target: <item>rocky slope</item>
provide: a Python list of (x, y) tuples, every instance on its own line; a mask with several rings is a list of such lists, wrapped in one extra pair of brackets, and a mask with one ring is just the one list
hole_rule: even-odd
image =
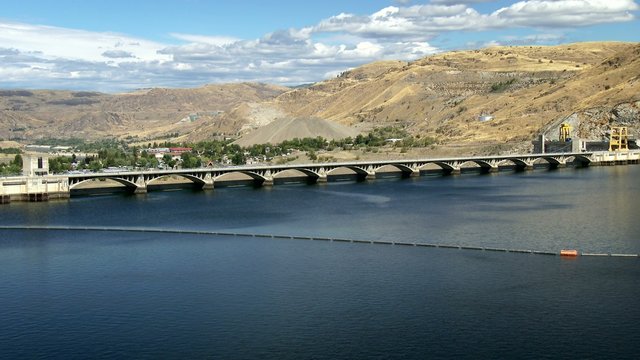
[[(411, 63), (389, 62), (373, 64), (346, 72), (337, 78), (280, 95), (275, 102), (286, 111), (297, 116), (316, 116), (364, 129), (376, 126), (395, 124), (404, 127), (412, 133), (433, 136), (446, 143), (529, 142), (544, 128), (554, 133), (559, 123), (568, 119), (573, 121), (579, 136), (590, 137), (596, 136), (610, 123), (624, 123), (632, 127), (632, 134), (638, 129), (640, 58), (640, 46), (636, 43), (581, 43), (549, 47), (498, 47), (481, 50), (445, 53), (425, 58)], [(479, 121), (481, 115), (491, 115), (492, 121)]]
[(326, 120), (317, 118), (280, 118), (247, 134), (235, 142), (239, 145), (245, 146), (268, 143), (275, 144), (295, 138), (313, 138), (320, 136), (329, 140), (337, 140), (356, 136), (358, 131), (350, 127)]

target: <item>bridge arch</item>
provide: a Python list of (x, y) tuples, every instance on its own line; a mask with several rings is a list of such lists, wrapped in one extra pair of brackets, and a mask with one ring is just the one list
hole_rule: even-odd
[(147, 186), (152, 185), (156, 185), (153, 183), (159, 180), (159, 179), (166, 178), (173, 176), (176, 176), (184, 178), (193, 182), (195, 186), (201, 187), (205, 185), (205, 181), (202, 179), (196, 176), (191, 174), (177, 173), (174, 173), (170, 174), (166, 174), (152, 177), (148, 179), (145, 179)]
[(546, 160), (549, 164), (550, 167), (556, 167), (564, 163), (557, 158), (555, 157), (547, 156), (543, 156), (542, 159)]
[(589, 166), (589, 165), (592, 161), (592, 159), (590, 157), (582, 155), (577, 154), (567, 158), (567, 162), (572, 158), (573, 162), (580, 166)]
[(125, 186), (128, 190), (133, 191), (139, 186), (134, 182), (125, 178), (108, 176), (109, 177), (105, 177), (95, 178), (94, 177), (83, 179), (77, 182), (70, 183), (69, 190), (72, 190), (77, 187), (81, 184), (98, 179), (105, 179), (114, 181), (119, 183)]
[(271, 180), (258, 173), (252, 171), (237, 169), (237, 170), (226, 172), (213, 178), (213, 182), (220, 181), (224, 178), (233, 176), (233, 174), (241, 174), (245, 175), (249, 177), (254, 180), (254, 185), (259, 186), (263, 185), (266, 182)]
[(504, 167), (517, 166), (518, 164), (512, 159), (501, 159), (497, 164), (498, 167)]
[(296, 171), (303, 174), (308, 177), (308, 178), (318, 180), (316, 179), (320, 178), (320, 174), (312, 170), (303, 168), (294, 168), (290, 169), (284, 169), (273, 173), (273, 177), (275, 178), (280, 176), (284, 173), (287, 172)]
[(524, 169), (529, 169), (533, 166), (533, 162), (526, 161), (529, 159), (513, 158), (502, 159), (498, 164), (498, 166), (509, 166), (509, 164), (513, 165), (517, 171), (526, 170)]
[(421, 163), (418, 167), (418, 170), (423, 171), (442, 171), (443, 169), (443, 167), (441, 165), (437, 164), (434, 162), (427, 162), (422, 164)]
[(534, 165), (549, 165), (550, 163), (549, 159), (545, 157), (542, 157), (535, 159), (533, 162)]
[(479, 167), (482, 172), (489, 172), (497, 166), (494, 162), (493, 164), (487, 160), (481, 159), (470, 159), (460, 164), (461, 169), (462, 168), (468, 168), (472, 167), (477, 168)]
[(458, 170), (454, 167), (454, 165), (447, 163), (449, 162), (439, 161), (432, 161), (434, 162), (430, 162), (427, 164), (424, 165), (433, 164), (437, 165), (438, 166), (442, 169), (443, 173), (448, 174), (452, 173), (454, 170)]
[(337, 166), (330, 168), (327, 172), (327, 176), (331, 175), (340, 169), (347, 169), (353, 171), (357, 176), (358, 181), (360, 181), (366, 179), (369, 174), (366, 170), (358, 166), (350, 165), (339, 165), (341, 166)]
[(404, 178), (405, 177), (409, 177), (413, 173), (413, 169), (410, 167), (404, 164), (398, 164), (393, 163), (389, 164), (386, 164), (378, 166), (373, 170), (377, 173), (381, 171), (382, 169), (387, 168), (395, 168), (401, 172)]

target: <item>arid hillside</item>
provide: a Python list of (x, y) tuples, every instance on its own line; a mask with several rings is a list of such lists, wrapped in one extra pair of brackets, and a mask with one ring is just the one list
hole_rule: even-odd
[(640, 43), (597, 42), (546, 46), (496, 47), (486, 49), (443, 53), (410, 62), (392, 61), (377, 62), (344, 72), (335, 78), (297, 89), (260, 84), (239, 84), (211, 85), (195, 89), (151, 89), (128, 94), (111, 95), (91, 92), (8, 90), (0, 91), (0, 138), (29, 140), (46, 137), (71, 137), (96, 138), (111, 136), (147, 139), (203, 140), (219, 134), (241, 135), (240, 143), (244, 144), (323, 134), (334, 136), (362, 133), (376, 127), (394, 125), (416, 135), (433, 137), (441, 144), (468, 148), (507, 143), (523, 151), (542, 131), (553, 139), (561, 122), (569, 122), (575, 130), (574, 136), (596, 140), (605, 136), (609, 125), (628, 125), (634, 137), (640, 128)]
[(410, 63), (386, 62), (375, 63), (345, 72), (338, 77), (304, 89), (299, 89), (280, 95), (275, 102), (283, 111), (298, 117), (312, 116), (327, 119), (364, 130), (377, 126), (394, 125), (402, 126), (412, 133), (435, 137), (442, 143), (497, 143), (506, 142), (527, 144), (543, 129), (556, 136), (557, 125), (563, 121), (570, 121), (581, 137), (600, 137), (609, 124), (623, 123), (630, 126), (635, 135), (640, 121), (640, 45), (636, 43), (581, 43), (558, 46), (495, 47), (481, 50), (451, 52), (428, 57)]
[(62, 138), (77, 137), (89, 139), (108, 137), (138, 137), (143, 138), (166, 137), (181, 137), (206, 132), (207, 134), (237, 132), (236, 125), (225, 122), (226, 113), (242, 104), (260, 103), (273, 98), (290, 89), (283, 87), (261, 84), (241, 83), (239, 84), (209, 85), (193, 89), (152, 89), (122, 94), (107, 94), (83, 91), (7, 90), (0, 90), (0, 137), (6, 139), (21, 139), (28, 140), (53, 137)]
[(322, 119), (305, 117), (307, 118), (281, 118), (273, 121), (268, 124), (253, 131), (240, 138), (236, 143), (242, 146), (249, 146), (255, 144), (263, 144), (267, 143), (276, 144), (294, 138), (303, 138), (320, 136), (329, 140), (337, 140), (358, 135), (358, 131), (353, 128)]

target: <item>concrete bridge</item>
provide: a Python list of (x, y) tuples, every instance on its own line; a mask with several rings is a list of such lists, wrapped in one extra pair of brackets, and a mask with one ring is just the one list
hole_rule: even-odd
[(337, 174), (340, 169), (348, 169), (355, 173), (359, 181), (375, 179), (377, 174), (394, 169), (401, 172), (404, 177), (420, 176), (421, 172), (435, 169), (444, 174), (452, 175), (460, 174), (463, 169), (474, 168), (483, 172), (494, 172), (502, 168), (510, 167), (520, 170), (532, 169), (537, 165), (552, 168), (564, 167), (568, 164), (579, 166), (608, 165), (638, 163), (640, 159), (640, 149), (630, 151), (527, 154), (521, 155), (489, 156), (400, 160), (365, 161), (313, 164), (289, 164), (269, 166), (238, 166), (234, 167), (139, 171), (107, 172), (64, 175), (36, 176), (27, 176), (0, 178), (0, 203), (7, 203), (13, 200), (22, 201), (44, 201), (57, 198), (68, 198), (73, 190), (81, 184), (89, 181), (107, 179), (122, 183), (131, 193), (145, 193), (150, 185), (164, 177), (171, 176), (180, 176), (193, 182), (195, 186), (204, 189), (213, 189), (216, 183), (228, 179), (228, 174), (243, 174), (249, 176), (257, 186), (272, 186), (275, 179), (289, 177), (293, 173), (306, 177), (309, 183), (320, 183), (327, 182), (329, 176)]
[[(599, 154), (591, 152), (579, 153), (557, 153), (498, 156), (489, 156), (454, 158), (443, 158), (408, 160), (362, 161), (350, 162), (313, 164), (289, 164), (269, 166), (241, 166), (217, 168), (205, 168), (166, 170), (111, 172), (67, 175), (69, 192), (80, 184), (96, 179), (109, 179), (121, 183), (135, 193), (145, 193), (148, 186), (153, 184), (158, 179), (169, 176), (179, 176), (187, 179), (203, 189), (213, 189), (217, 181), (221, 181), (223, 176), (234, 173), (247, 175), (253, 179), (256, 185), (263, 186), (270, 186), (274, 184), (274, 179), (284, 172), (294, 170), (307, 178), (309, 183), (320, 183), (327, 182), (329, 176), (338, 169), (348, 169), (354, 172), (359, 180), (368, 180), (375, 179), (377, 173), (383, 170), (389, 171), (390, 166), (400, 171), (404, 177), (412, 177), (417, 176), (428, 167), (438, 169), (444, 174), (454, 175), (460, 174), (463, 168), (474, 167), (483, 172), (496, 172), (502, 167), (514, 167), (518, 170), (533, 169), (534, 165), (543, 164), (551, 168), (563, 167), (570, 163), (586, 166), (602, 163), (604, 158)], [(640, 156), (636, 153), (635, 158)]]

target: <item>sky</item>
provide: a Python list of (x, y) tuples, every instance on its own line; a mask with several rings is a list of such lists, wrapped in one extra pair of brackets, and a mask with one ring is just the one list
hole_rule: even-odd
[(321, 1), (263, 0), (147, 0), (24, 0), (4, 1), (0, 9), (0, 88), (57, 89), (121, 92), (153, 87), (196, 87), (211, 83), (258, 82), (291, 86), (315, 82), (334, 77), (346, 70), (371, 62), (383, 60), (410, 61), (444, 51), (482, 48), (497, 45), (550, 45), (586, 41), (640, 41), (640, 0), (422, 0), (325, 0)]

